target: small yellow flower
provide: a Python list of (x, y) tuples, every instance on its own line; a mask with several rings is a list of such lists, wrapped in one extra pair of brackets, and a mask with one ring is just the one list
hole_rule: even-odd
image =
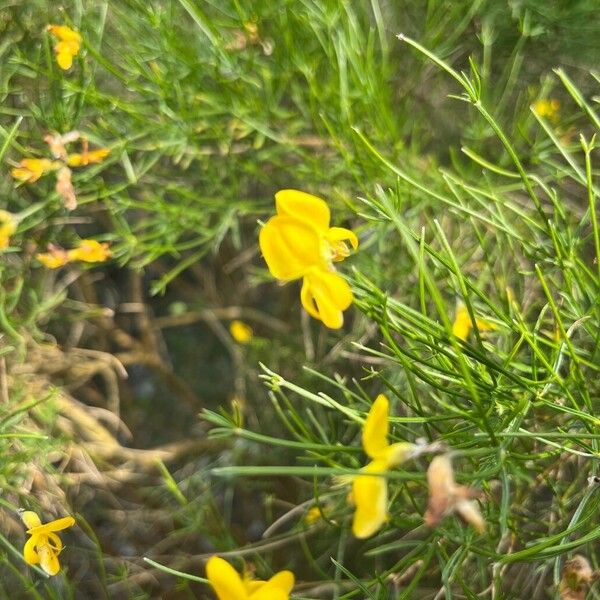
[(91, 263), (102, 262), (106, 261), (111, 255), (110, 251), (107, 243), (101, 243), (95, 240), (84, 239), (80, 241), (78, 247), (67, 251), (67, 250), (53, 244), (48, 244), (48, 253), (40, 253), (35, 256), (45, 267), (52, 269), (56, 269), (74, 261), (79, 261)]
[[(461, 340), (466, 341), (472, 329), (472, 321), (465, 305), (461, 304), (457, 309), (455, 319), (452, 328), (452, 333)], [(476, 324), (479, 331), (492, 331), (496, 329), (496, 325), (484, 319), (476, 318)]]
[(67, 251), (53, 244), (48, 244), (48, 252), (36, 254), (36, 259), (49, 269), (56, 269), (66, 265), (69, 261), (69, 259)]
[(295, 581), (294, 574), (289, 570), (280, 571), (267, 581), (255, 580), (246, 575), (242, 578), (229, 563), (217, 556), (212, 556), (208, 561), (206, 567), (206, 575), (217, 596), (218, 600), (288, 600)]
[(60, 167), (60, 163), (47, 159), (24, 158), (19, 162), (19, 166), (11, 170), (11, 175), (17, 180), (29, 183), (36, 182), (42, 176), (48, 172), (56, 169)]
[(55, 532), (63, 530), (74, 525), (75, 521), (73, 517), (69, 516), (52, 521), (46, 524), (42, 524), (38, 515), (32, 511), (22, 511), (21, 517), (27, 529), (27, 533), (31, 536), (25, 544), (23, 552), (25, 561), (30, 565), (35, 565), (39, 564), (44, 571), (49, 575), (55, 575), (59, 572), (60, 568), (58, 557), (63, 547), (61, 540)]
[(560, 102), (556, 99), (538, 99), (533, 103), (532, 107), (535, 113), (542, 118), (546, 118), (554, 122), (558, 121), (560, 106)]
[(79, 52), (81, 45), (82, 39), (80, 34), (67, 26), (61, 25), (48, 25), (47, 30), (59, 40), (54, 49), (59, 67), (64, 70), (68, 70), (72, 65), (73, 59)]
[(251, 327), (245, 323), (239, 320), (233, 320), (230, 324), (229, 329), (232, 336), (235, 341), (241, 344), (248, 344), (252, 339), (253, 335), (253, 331)]
[(102, 262), (106, 261), (111, 255), (109, 248), (107, 243), (101, 243), (95, 240), (89, 239), (84, 239), (79, 242), (79, 246), (76, 248), (68, 251), (68, 257), (69, 261), (79, 261), (91, 263)]
[(352, 249), (358, 248), (358, 239), (353, 232), (345, 228), (329, 227), (330, 213), (328, 206), (322, 199), (298, 190), (281, 190), (275, 195), (277, 215), (268, 220), (259, 233), (259, 245), (270, 272), (275, 278), (283, 282), (302, 278), (301, 303), (310, 315), (320, 320), (329, 328), (336, 329), (343, 325), (343, 312), (352, 304), (353, 296), (349, 285), (334, 269), (333, 263), (344, 260), (350, 253), (349, 243)]
[(85, 151), (81, 153), (76, 153), (68, 155), (67, 160), (67, 164), (73, 167), (86, 166), (90, 164), (99, 163), (110, 154), (110, 149), (106, 148), (102, 148), (90, 151)]
[(312, 506), (305, 515), (304, 519), (305, 523), (309, 524), (309, 525), (314, 523), (322, 519), (322, 514), (321, 509), (317, 506)]
[(364, 425), (362, 437), (362, 445), (367, 455), (373, 460), (360, 471), (365, 474), (354, 477), (352, 491), (352, 500), (356, 508), (354, 516), (352, 529), (354, 534), (357, 538), (365, 538), (369, 537), (378, 531), (388, 518), (388, 500), (387, 481), (383, 475), (389, 469), (400, 464), (413, 456), (417, 448), (413, 443), (396, 443), (390, 445), (388, 441), (389, 419), (389, 402), (385, 395), (380, 394), (372, 405)]
[(4, 210), (0, 210), (0, 249), (3, 249), (9, 246), (10, 237), (15, 233), (17, 226), (17, 222), (14, 216), (10, 213)]

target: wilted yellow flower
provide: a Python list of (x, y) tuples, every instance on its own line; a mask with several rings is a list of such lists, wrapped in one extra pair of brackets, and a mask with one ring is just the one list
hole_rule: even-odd
[(90, 151), (85, 151), (81, 153), (76, 153), (68, 155), (67, 160), (68, 165), (73, 167), (84, 166), (100, 162), (110, 154), (110, 149), (106, 148), (101, 148)]
[(4, 210), (0, 210), (0, 249), (8, 247), (11, 235), (13, 235), (16, 230), (17, 226), (17, 222), (14, 216), (10, 213)]
[(558, 119), (560, 107), (560, 102), (556, 99), (538, 99), (533, 103), (532, 107), (535, 113), (542, 118), (546, 118), (552, 121), (556, 122)]
[(103, 262), (107, 260), (111, 255), (108, 243), (101, 243), (95, 240), (89, 239), (84, 239), (79, 242), (79, 246), (76, 248), (68, 251), (68, 257), (69, 261), (81, 261), (90, 263)]
[(482, 533), (486, 526), (477, 504), (472, 499), (479, 496), (479, 492), (470, 488), (455, 483), (451, 461), (448, 455), (435, 456), (428, 469), (427, 476), (429, 491), (429, 498), (428, 507), (424, 517), (427, 525), (432, 526), (437, 525), (446, 515), (456, 512), (468, 523), (472, 525), (478, 532)]
[(11, 170), (11, 175), (16, 179), (24, 182), (31, 183), (36, 182), (40, 177), (48, 172), (56, 169), (60, 167), (60, 163), (47, 159), (24, 158), (19, 162), (19, 166)]
[(352, 500), (356, 508), (354, 516), (352, 529), (354, 534), (357, 538), (365, 538), (369, 537), (378, 531), (388, 518), (388, 498), (387, 481), (383, 474), (392, 467), (397, 466), (414, 455), (417, 448), (413, 443), (395, 443), (390, 445), (388, 441), (389, 419), (389, 402), (385, 395), (380, 394), (373, 403), (364, 425), (362, 437), (362, 445), (367, 455), (373, 460), (361, 470), (361, 474), (353, 478), (352, 487)]
[(35, 565), (39, 564), (44, 571), (49, 575), (55, 575), (59, 572), (60, 568), (58, 557), (63, 547), (61, 540), (55, 532), (63, 530), (74, 525), (75, 521), (73, 517), (69, 516), (52, 521), (46, 524), (42, 524), (38, 515), (32, 511), (22, 511), (21, 517), (27, 529), (27, 533), (31, 536), (25, 544), (23, 552), (25, 561), (30, 565)]
[(233, 320), (230, 324), (229, 329), (231, 334), (235, 341), (241, 344), (248, 344), (251, 340), (253, 336), (253, 331), (251, 327), (245, 323), (239, 320)]
[(351, 253), (347, 241), (354, 250), (358, 247), (358, 239), (353, 232), (345, 228), (329, 227), (330, 211), (324, 200), (297, 190), (281, 190), (275, 195), (277, 215), (268, 220), (259, 233), (259, 244), (270, 272), (276, 279), (285, 282), (303, 278), (301, 301), (304, 307), (311, 316), (322, 321), (326, 326), (335, 329), (343, 325), (343, 311), (352, 304), (353, 296), (349, 285), (334, 269), (333, 263), (343, 260)]
[(295, 581), (294, 574), (289, 570), (280, 571), (267, 581), (253, 580), (246, 574), (242, 578), (229, 563), (217, 556), (213, 556), (208, 561), (206, 567), (206, 575), (217, 596), (218, 600), (288, 600)]
[[(452, 333), (461, 340), (466, 341), (472, 329), (472, 322), (466, 306), (462, 304), (457, 307), (457, 309), (455, 318), (452, 329)], [(491, 331), (496, 329), (495, 325), (488, 320), (476, 318), (476, 324), (479, 331)]]
[(54, 49), (59, 67), (64, 70), (68, 70), (72, 65), (73, 59), (79, 52), (81, 45), (82, 39), (80, 34), (69, 27), (64, 25), (48, 25), (47, 30), (59, 40)]

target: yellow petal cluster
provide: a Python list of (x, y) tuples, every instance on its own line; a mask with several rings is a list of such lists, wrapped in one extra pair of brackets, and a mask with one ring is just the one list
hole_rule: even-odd
[[(454, 322), (453, 321), (452, 333), (461, 340), (466, 341), (473, 327), (469, 313), (465, 305), (460, 304), (457, 309)], [(488, 320), (476, 318), (476, 324), (479, 331), (491, 331), (496, 329), (495, 325)]]
[(206, 575), (217, 596), (218, 600), (288, 600), (295, 581), (293, 573), (287, 570), (281, 571), (276, 574), (267, 581), (254, 580), (247, 576), (241, 577), (229, 563), (220, 557), (214, 556), (208, 560), (206, 567)]
[(0, 210), (0, 250), (8, 247), (10, 240), (11, 235), (15, 233), (17, 226), (17, 222), (14, 216), (10, 213), (4, 210)]
[(19, 166), (12, 169), (11, 172), (12, 177), (20, 181), (31, 183), (35, 182), (48, 172), (57, 169), (61, 163), (47, 159), (24, 158), (18, 164)]
[(82, 40), (81, 35), (76, 31), (65, 25), (49, 25), (47, 28), (50, 33), (56, 37), (59, 41), (54, 47), (57, 62), (60, 68), (67, 71), (72, 65), (73, 59), (79, 52)]
[(373, 460), (361, 470), (362, 474), (355, 477), (352, 484), (352, 499), (356, 509), (352, 526), (353, 534), (358, 538), (366, 538), (376, 533), (388, 518), (388, 498), (387, 481), (383, 475), (389, 469), (400, 464), (411, 457), (416, 446), (409, 443), (401, 443), (389, 444), (388, 440), (389, 422), (389, 402), (385, 395), (380, 394), (372, 405), (364, 425), (362, 437), (362, 444), (366, 454)]
[(52, 521), (46, 524), (42, 524), (38, 515), (32, 511), (22, 511), (21, 517), (27, 529), (27, 533), (31, 536), (25, 544), (23, 552), (25, 561), (30, 565), (35, 565), (39, 564), (44, 571), (49, 575), (53, 576), (59, 572), (60, 568), (58, 557), (63, 547), (62, 543), (56, 532), (63, 530), (74, 525), (75, 521), (73, 517), (69, 516)]
[(230, 324), (229, 329), (232, 336), (235, 341), (240, 344), (248, 344), (252, 339), (253, 335), (253, 331), (251, 327), (242, 321), (238, 320), (233, 320)]
[(261, 230), (259, 236), (259, 245), (270, 272), (275, 278), (283, 282), (302, 278), (301, 301), (303, 306), (311, 316), (322, 321), (328, 328), (337, 329), (343, 325), (343, 312), (352, 304), (353, 296), (349, 284), (334, 270), (333, 263), (343, 260), (350, 254), (350, 248), (358, 248), (358, 239), (352, 231), (344, 228), (330, 227), (330, 212), (326, 202), (315, 196), (301, 191), (288, 189), (279, 191), (275, 196), (277, 214), (268, 220)]
[(49, 269), (55, 269), (63, 266), (71, 262), (78, 261), (90, 263), (103, 262), (112, 256), (107, 243), (101, 243), (95, 240), (87, 239), (82, 239), (77, 247), (68, 251), (52, 244), (48, 245), (48, 252), (44, 253), (37, 253), (36, 259)]
[(68, 155), (67, 160), (67, 164), (73, 167), (86, 166), (90, 164), (99, 163), (110, 154), (110, 149), (106, 148), (101, 148), (91, 151), (85, 151), (81, 153), (76, 153)]
[(560, 102), (556, 99), (538, 99), (533, 103), (532, 107), (535, 113), (542, 118), (546, 118), (552, 121), (556, 122), (558, 119), (560, 107)]

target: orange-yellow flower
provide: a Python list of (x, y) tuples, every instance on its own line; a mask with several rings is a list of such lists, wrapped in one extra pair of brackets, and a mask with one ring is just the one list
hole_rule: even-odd
[(303, 278), (301, 297), (302, 304), (309, 314), (335, 330), (343, 325), (343, 312), (352, 304), (353, 296), (349, 285), (334, 269), (333, 263), (344, 260), (350, 253), (349, 243), (353, 250), (358, 247), (358, 240), (355, 234), (348, 229), (330, 226), (330, 211), (324, 200), (299, 190), (281, 190), (275, 195), (277, 215), (269, 219), (259, 233), (259, 245), (270, 272), (275, 278), (283, 282)]
[(67, 160), (67, 164), (72, 167), (85, 166), (87, 165), (101, 162), (104, 158), (110, 154), (110, 149), (106, 148), (101, 148), (90, 151), (85, 151), (81, 153), (76, 153), (68, 155)]
[(81, 45), (82, 39), (80, 34), (69, 27), (64, 25), (48, 25), (47, 30), (59, 40), (54, 49), (59, 67), (64, 70), (68, 70), (72, 65), (73, 59), (79, 52)]
[(246, 573), (243, 579), (227, 561), (214, 555), (208, 561), (206, 567), (207, 577), (217, 596), (218, 600), (288, 600), (295, 581), (294, 574), (289, 570), (280, 571), (267, 581), (253, 580)]
[(27, 529), (27, 533), (31, 536), (25, 544), (23, 552), (25, 561), (30, 565), (35, 565), (39, 564), (44, 571), (49, 575), (55, 575), (59, 572), (60, 568), (58, 557), (63, 547), (62, 543), (56, 532), (63, 530), (74, 525), (75, 521), (73, 517), (69, 516), (52, 521), (46, 524), (42, 524), (38, 515), (32, 511), (22, 511), (21, 517)]
[(16, 230), (17, 226), (17, 222), (14, 216), (10, 213), (4, 210), (0, 210), (0, 250), (8, 247), (10, 240), (11, 235), (13, 235)]
[(251, 341), (253, 336), (253, 332), (252, 328), (245, 323), (239, 320), (233, 320), (230, 324), (229, 329), (232, 336), (234, 340), (240, 344), (247, 344)]
[(48, 244), (48, 252), (36, 254), (36, 258), (47, 268), (54, 269), (61, 267), (71, 262), (78, 261), (93, 263), (106, 261), (111, 255), (109, 248), (107, 243), (101, 243), (95, 240), (84, 239), (79, 242), (79, 246), (68, 251), (53, 244)]
[(19, 166), (11, 170), (11, 175), (16, 179), (24, 182), (31, 183), (36, 182), (42, 176), (48, 172), (56, 169), (61, 165), (58, 162), (47, 159), (24, 158), (19, 162)]
[(385, 395), (380, 394), (373, 403), (364, 425), (362, 437), (362, 444), (365, 452), (373, 460), (361, 470), (361, 474), (353, 478), (352, 489), (352, 500), (356, 508), (354, 516), (352, 528), (354, 535), (358, 538), (365, 538), (369, 537), (378, 531), (388, 518), (388, 498), (387, 481), (384, 475), (387, 470), (402, 463), (415, 455), (418, 447), (410, 443), (395, 443), (390, 445), (388, 441), (389, 419), (389, 402)]
[(111, 255), (108, 244), (99, 242), (91, 239), (84, 239), (79, 242), (79, 246), (76, 248), (68, 251), (68, 259), (71, 261), (81, 261), (91, 263), (106, 261)]
[(54, 269), (59, 268), (65, 265), (69, 262), (69, 259), (67, 251), (53, 244), (48, 244), (48, 252), (36, 254), (36, 259), (49, 269)]
[[(461, 340), (466, 341), (473, 327), (469, 313), (465, 305), (461, 304), (457, 309), (455, 318), (452, 329), (452, 333)], [(479, 331), (491, 331), (496, 329), (495, 325), (488, 320), (476, 318), (476, 324)]]

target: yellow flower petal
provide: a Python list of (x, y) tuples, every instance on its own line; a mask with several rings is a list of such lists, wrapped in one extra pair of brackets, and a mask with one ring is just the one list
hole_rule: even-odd
[(340, 329), (343, 324), (343, 311), (351, 305), (353, 298), (352, 292), (349, 285), (340, 275), (317, 268), (313, 268), (305, 275), (301, 291), (301, 303), (311, 316), (322, 321), (326, 326), (332, 329)]
[(279, 572), (272, 577), (249, 595), (249, 600), (287, 600), (295, 582), (294, 574), (290, 571), (285, 570)]
[(47, 27), (48, 31), (62, 41), (68, 41), (81, 42), (82, 39), (80, 34), (76, 31), (67, 26), (63, 25), (58, 25), (52, 24)]
[(413, 456), (417, 446), (414, 444), (404, 442), (396, 443), (387, 446), (381, 455), (381, 459), (385, 462), (388, 468), (397, 466), (404, 462)]
[(20, 511), (20, 516), (27, 529), (30, 529), (41, 526), (41, 521), (39, 517), (35, 512), (31, 511)]
[(39, 535), (47, 535), (52, 532), (60, 531), (75, 525), (75, 519), (71, 516), (61, 518), (57, 519), (45, 524), (41, 524), (28, 529), (27, 533), (34, 536)]
[(77, 260), (90, 263), (103, 262), (107, 260), (111, 255), (110, 251), (107, 243), (101, 243), (95, 240), (88, 239), (84, 239), (79, 242), (79, 246), (76, 248), (68, 251), (68, 256), (69, 260)]
[(60, 566), (57, 553), (46, 543), (38, 544), (39, 563), (43, 570), (49, 575), (54, 576), (60, 571)]
[(241, 578), (235, 569), (226, 561), (217, 556), (213, 556), (208, 561), (206, 565), (206, 575), (219, 600), (243, 600), (248, 597)]
[(41, 263), (47, 268), (51, 269), (55, 269), (59, 268), (63, 266), (69, 262), (67, 252), (63, 250), (62, 252), (54, 251), (56, 252), (40, 253), (36, 254), (36, 259)]
[(230, 324), (229, 329), (231, 334), (235, 341), (241, 344), (247, 344), (251, 341), (253, 336), (253, 332), (252, 328), (245, 323), (239, 320), (233, 320)]
[(26, 542), (23, 551), (24, 559), (27, 564), (32, 565), (36, 565), (39, 563), (40, 559), (37, 552), (36, 545), (38, 541), (38, 538), (34, 536), (29, 538)]
[(73, 61), (73, 55), (68, 52), (62, 52), (56, 54), (57, 63), (62, 70), (67, 70), (71, 68)]
[[(452, 329), (452, 333), (461, 340), (466, 341), (473, 327), (471, 319), (466, 306), (461, 304), (457, 309), (455, 318)], [(496, 329), (495, 325), (488, 320), (476, 318), (476, 324), (479, 331), (491, 331)]]
[(349, 229), (338, 227), (332, 227), (326, 232), (325, 237), (329, 244), (331, 255), (331, 260), (338, 262), (343, 260), (351, 254), (346, 244), (348, 240), (355, 251), (359, 244), (357, 236)]
[(259, 243), (261, 251), (271, 274), (279, 280), (288, 281), (301, 277), (312, 267), (316, 265), (325, 265), (321, 252), (321, 245), (318, 233), (311, 225), (287, 216), (274, 216), (261, 229), (259, 235)]
[(325, 201), (313, 195), (298, 190), (288, 189), (278, 191), (275, 195), (277, 213), (281, 216), (288, 216), (308, 223), (322, 234), (325, 234), (329, 227), (330, 217), (330, 209)]
[(8, 247), (10, 241), (10, 237), (14, 234), (17, 228), (17, 222), (14, 216), (10, 213), (4, 210), (0, 210), (0, 249)]
[(42, 159), (24, 158), (19, 163), (19, 167), (11, 169), (11, 174), (15, 179), (30, 183), (35, 182), (44, 174), (59, 167), (61, 163), (52, 161), (48, 159)]
[(355, 537), (363, 539), (369, 537), (378, 531), (387, 519), (388, 515), (387, 507), (388, 503), (387, 482), (385, 478), (376, 474), (385, 472), (385, 464), (381, 461), (373, 461), (361, 470), (363, 474), (354, 477), (352, 490), (353, 500), (356, 508), (353, 520), (352, 530)]
[(106, 148), (100, 148), (92, 151), (81, 153), (82, 154), (76, 153), (68, 155), (67, 160), (67, 164), (70, 166), (84, 166), (100, 162), (110, 154), (110, 149)]
[(377, 396), (370, 410), (364, 425), (362, 437), (362, 445), (367, 455), (371, 458), (375, 459), (380, 457), (389, 446), (387, 438), (389, 429), (389, 402), (385, 395), (381, 394)]

